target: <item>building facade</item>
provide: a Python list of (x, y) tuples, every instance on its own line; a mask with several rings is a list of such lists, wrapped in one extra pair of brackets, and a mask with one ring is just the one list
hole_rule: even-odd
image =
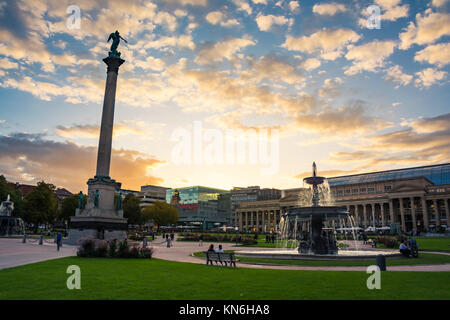
[[(441, 231), (450, 226), (450, 164), (441, 164), (437, 165), (400, 169), (328, 178), (331, 194), (336, 206), (345, 206), (353, 216), (357, 225), (361, 227), (380, 227), (398, 224), (403, 232), (433, 231)], [(290, 208), (303, 205), (301, 193), (303, 189), (295, 189), (283, 190), (280, 200), (256, 201), (241, 203), (235, 210), (235, 226), (244, 232), (251, 231), (265, 232), (278, 230), (280, 216)]]
[(242, 187), (234, 187), (231, 191), (231, 208), (233, 215), (231, 221), (229, 221), (229, 225), (234, 225), (236, 228), (238, 225), (238, 220), (239, 218), (236, 214), (236, 209), (243, 203), (260, 201), (269, 200), (277, 200), (281, 198), (281, 190), (276, 189), (264, 188), (262, 189), (258, 186), (251, 186), (246, 188)]
[(280, 190), (280, 197), (276, 199), (266, 200), (250, 201), (241, 203), (235, 210), (235, 226), (242, 232), (263, 232), (278, 231), (281, 216), (288, 208), (299, 207), (299, 201), (302, 199), (300, 195), (303, 189), (304, 188), (295, 188), (293, 189)]
[(219, 227), (227, 223), (231, 217), (231, 197), (226, 195), (230, 192), (220, 189), (199, 186), (194, 186), (185, 188), (171, 189), (166, 190), (166, 202), (172, 204), (177, 208), (179, 217), (178, 225), (189, 226), (206, 230)]
[(146, 186), (141, 186), (141, 191), (137, 193), (137, 196), (140, 200), (140, 207), (141, 209), (148, 206), (153, 205), (156, 201), (165, 202), (166, 200), (166, 192), (169, 188), (159, 186), (149, 185), (144, 185)]
[(337, 205), (345, 206), (354, 216), (358, 224), (363, 227), (373, 226), (377, 227), (388, 226), (396, 223), (400, 224), (401, 230), (405, 232), (414, 231), (438, 231), (448, 227), (450, 220), (449, 202), (450, 196), (450, 164), (435, 165), (370, 173), (329, 178), (328, 182), (333, 196)]

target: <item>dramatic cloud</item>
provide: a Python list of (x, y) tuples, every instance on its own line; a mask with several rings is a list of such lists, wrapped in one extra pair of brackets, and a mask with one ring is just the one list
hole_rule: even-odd
[(434, 43), (434, 42), (442, 37), (450, 34), (450, 14), (446, 13), (439, 13), (433, 12), (430, 8), (423, 13), (424, 14), (418, 13), (416, 16), (416, 24), (411, 21), (405, 31), (399, 34), (400, 42), (399, 48), (405, 50), (410, 48), (414, 44), (422, 45)]
[(315, 58), (309, 58), (302, 63), (302, 67), (306, 69), (308, 71), (313, 70), (319, 67), (320, 67), (321, 63), (320, 60), (319, 60)]
[(428, 87), (445, 79), (447, 75), (447, 71), (442, 71), (432, 68), (428, 68), (423, 70), (416, 73), (417, 78), (415, 81), (416, 86), (421, 87)]
[(206, 15), (206, 20), (210, 23), (214, 25), (220, 24), (223, 27), (229, 27), (239, 25), (239, 22), (235, 19), (227, 19), (226, 15), (220, 11), (213, 11), (215, 12), (211, 12)]
[(347, 9), (345, 5), (333, 2), (329, 3), (315, 4), (313, 7), (313, 12), (318, 14), (321, 15), (328, 15), (332, 16), (338, 13), (347, 11)]
[(386, 70), (386, 74), (384, 78), (384, 79), (393, 81), (398, 83), (404, 86), (408, 85), (412, 80), (414, 76), (404, 73), (401, 66), (397, 65), (395, 65)]
[(256, 16), (256, 21), (258, 26), (261, 31), (270, 31), (273, 25), (289, 25), (289, 26), (293, 24), (293, 19), (289, 19), (283, 16), (267, 15), (258, 14), (257, 18)]
[(352, 45), (348, 45), (348, 52), (345, 56), (347, 60), (352, 60), (353, 64), (345, 70), (345, 74), (349, 75), (353, 75), (364, 71), (377, 72), (377, 69), (384, 67), (385, 59), (391, 55), (394, 51), (396, 44), (394, 41), (373, 41), (358, 46)]
[(431, 64), (437, 65), (438, 67), (442, 67), (450, 63), (450, 43), (442, 43), (435, 45), (431, 45), (422, 50), (417, 52), (414, 58), (415, 61), (424, 62)]
[(343, 48), (348, 44), (356, 42), (360, 39), (360, 35), (349, 29), (337, 29), (333, 30), (323, 29), (309, 36), (305, 36), (297, 37), (287, 36), (285, 41), (282, 47), (289, 49), (287, 50), (305, 52), (310, 54), (317, 53), (322, 54), (323, 58), (333, 60), (342, 55)]
[(327, 108), (318, 113), (308, 114), (303, 113), (295, 115), (295, 119), (299, 130), (311, 133), (311, 132), (323, 135), (330, 135), (341, 136), (358, 133), (366, 133), (372, 131), (381, 129), (388, 126), (388, 124), (382, 120), (372, 116), (368, 113), (366, 108), (362, 106), (360, 102), (357, 102), (344, 107), (336, 109)]
[(420, 118), (406, 123), (404, 128), (387, 133), (372, 136), (364, 138), (359, 142), (355, 142), (351, 147), (359, 150), (354, 152), (336, 152), (330, 154), (330, 161), (336, 163), (347, 163), (350, 161), (358, 163), (357, 169), (365, 168), (365, 169), (382, 166), (414, 165), (425, 164), (441, 163), (450, 161), (450, 115), (449, 113), (429, 118)]
[[(64, 187), (74, 192), (87, 189), (86, 181), (95, 174), (97, 148), (79, 146), (69, 142), (64, 143), (46, 140), (39, 136), (27, 134), (17, 134), (9, 136), (0, 136), (0, 171), (11, 181), (27, 181), (32, 184), (42, 180)], [(118, 181), (123, 183), (123, 188), (139, 189), (144, 177), (157, 185), (162, 182), (161, 178), (153, 177), (148, 174), (151, 169), (163, 164), (165, 162), (147, 156), (138, 151), (119, 149), (114, 149), (112, 154), (111, 167), (111, 176)]]
[(221, 62), (225, 59), (230, 60), (232, 59), (234, 54), (249, 46), (257, 44), (252, 38), (247, 36), (243, 38), (231, 38), (221, 41), (207, 45), (200, 50), (197, 55), (196, 62), (200, 64), (208, 64), (217, 62)]

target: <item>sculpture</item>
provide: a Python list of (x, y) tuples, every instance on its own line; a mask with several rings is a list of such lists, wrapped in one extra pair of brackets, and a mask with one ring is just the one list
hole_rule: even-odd
[(11, 214), (14, 209), (14, 203), (10, 201), (10, 196), (8, 193), (6, 201), (3, 201), (0, 206), (0, 215), (7, 216), (11, 216)]
[(79, 192), (78, 201), (78, 207), (79, 209), (83, 209), (84, 201), (84, 196), (82, 192), (82, 191)]
[(100, 195), (99, 190), (96, 190), (96, 191), (94, 195), (94, 206), (95, 208), (99, 208), (99, 203)]
[(121, 39), (125, 41), (126, 44), (128, 42), (123, 38), (122, 38), (117, 30), (115, 32), (110, 34), (108, 39), (107, 42), (109, 42), (112, 38), (112, 44), (110, 49), (109, 56), (112, 57), (120, 58), (120, 52), (117, 51), (117, 49)]
[(122, 192), (119, 192), (119, 193), (116, 204), (116, 210), (121, 210), (122, 208)]

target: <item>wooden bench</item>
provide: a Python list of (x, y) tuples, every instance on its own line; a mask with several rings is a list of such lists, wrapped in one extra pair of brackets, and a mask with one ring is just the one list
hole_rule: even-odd
[(216, 264), (216, 265), (220, 262), (221, 266), (222, 265), (233, 267), (232, 266), (236, 267), (236, 261), (234, 253), (222, 253), (210, 252), (206, 251), (205, 253), (206, 263), (208, 266), (209, 262), (212, 266), (213, 264), (213, 260)]

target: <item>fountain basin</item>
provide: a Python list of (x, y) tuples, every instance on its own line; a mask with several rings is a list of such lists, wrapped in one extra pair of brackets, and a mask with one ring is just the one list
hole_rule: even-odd
[(288, 250), (260, 250), (250, 251), (246, 250), (240, 251), (236, 251), (235, 254), (238, 257), (257, 258), (274, 259), (297, 260), (357, 260), (374, 259), (381, 254), (390, 258), (399, 258), (402, 256), (399, 252), (387, 249), (366, 249), (362, 250), (358, 249), (353, 249), (339, 250), (337, 254), (300, 254), (297, 249), (290, 249)]

